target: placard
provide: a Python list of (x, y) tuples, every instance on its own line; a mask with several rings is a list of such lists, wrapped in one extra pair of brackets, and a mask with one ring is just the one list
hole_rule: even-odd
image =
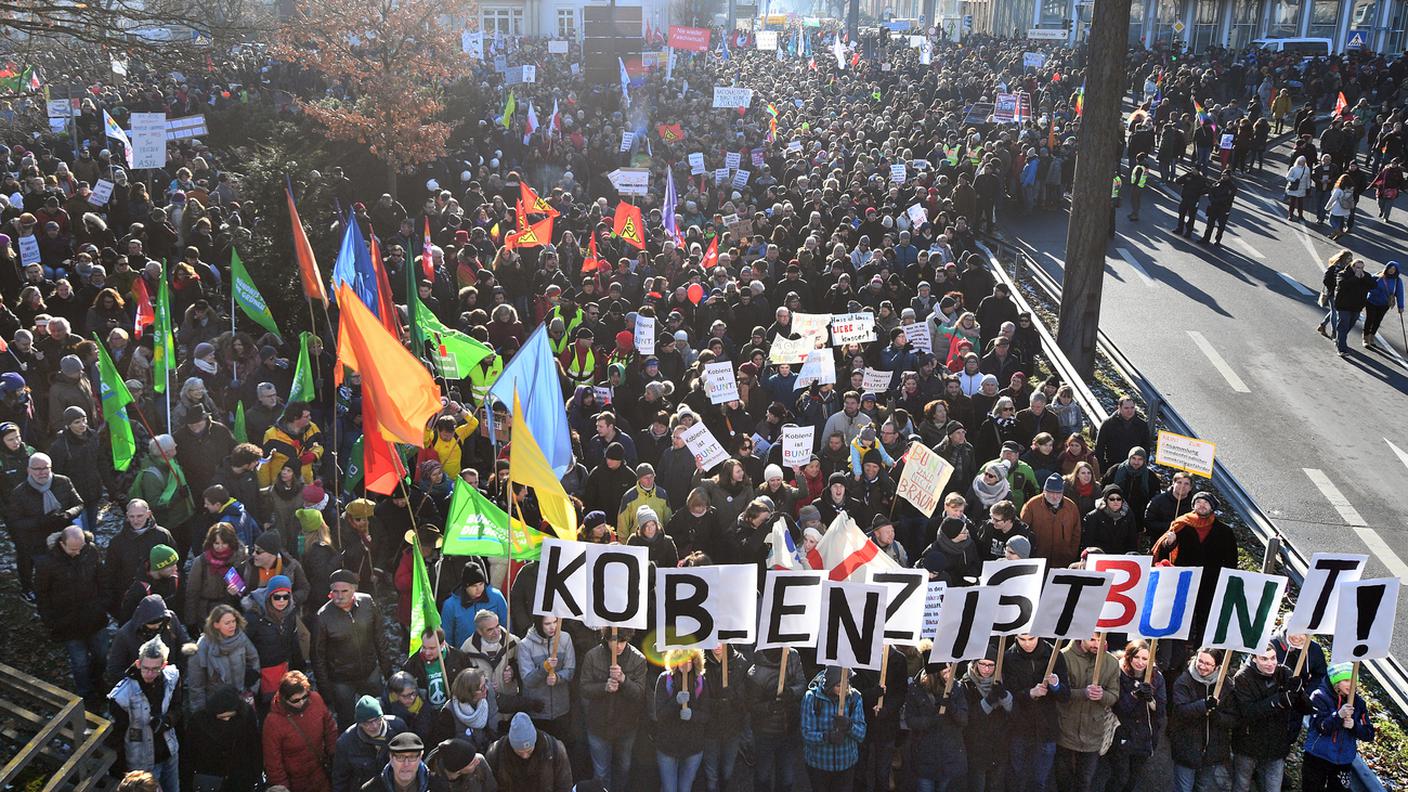
[(41, 255), (37, 236), (32, 234), (19, 237), (18, 244), (21, 256), (21, 265), (26, 266), (32, 263), (40, 263), (41, 259)]
[(954, 472), (954, 466), (922, 443), (912, 443), (904, 458), (904, 467), (897, 485), (896, 495), (908, 501), (927, 517), (931, 517), (940, 500), (943, 489)]
[(548, 50), (549, 54), (568, 54), (570, 44), (567, 40), (559, 39), (555, 39), (548, 42)]
[(893, 380), (893, 373), (879, 369), (867, 368), (863, 370), (862, 385), (863, 392), (872, 392), (878, 395), (888, 391)]
[(943, 598), (946, 591), (946, 583), (941, 581), (929, 581), (926, 586), (924, 603), (922, 637), (932, 641), (937, 637), (938, 620)]
[[(836, 384), (837, 374), (835, 360), (828, 350), (824, 350), (819, 353), (807, 355), (799, 372), (798, 377), (794, 386), (794, 390), (809, 386), (813, 383), (822, 384)], [(802, 338), (802, 342), (808, 344), (814, 344), (809, 338)]]
[(812, 339), (814, 343), (825, 345), (827, 332), (831, 319), (831, 313), (813, 313), (793, 312), (791, 327), (793, 332), (805, 338)]
[(832, 665), (846, 668), (879, 671), (885, 650), (884, 645), (885, 617), (889, 591), (885, 585), (849, 582), (838, 582), (827, 580), (822, 585), (817, 651), (817, 662), (822, 665)]
[(132, 128), (130, 138), (132, 145), (132, 169), (149, 169), (165, 167), (166, 161), (166, 115), (162, 113), (131, 113)]
[(1047, 57), (1045, 53), (1028, 51), (1023, 53), (1023, 70), (1030, 68), (1040, 69), (1044, 67)]
[(635, 321), (634, 330), (634, 346), (638, 353), (645, 356), (651, 356), (655, 354), (656, 326), (655, 317), (638, 315)]
[(484, 44), (484, 33), (464, 31), (461, 35), (461, 42), (462, 50), (470, 59), (479, 60), (483, 60)]
[(1095, 632), (1113, 577), (1110, 573), (1058, 568), (1047, 569), (1045, 584), (1030, 633), (1039, 637), (1063, 639), (1088, 639)]
[(87, 201), (94, 206), (102, 206), (107, 204), (110, 199), (114, 187), (114, 183), (106, 179), (99, 179), (93, 186)]
[(669, 48), (701, 52), (706, 52), (710, 49), (711, 31), (708, 27), (692, 27), (671, 25), (668, 30), (668, 44)]
[(784, 647), (815, 646), (820, 625), (820, 603), (823, 579), (823, 573), (819, 571), (769, 571), (764, 580), (756, 649), (761, 650)]
[(713, 100), (712, 107), (716, 109), (729, 109), (748, 108), (752, 101), (753, 89), (749, 88), (715, 86), (713, 90)]
[(707, 393), (712, 404), (719, 404), (740, 399), (733, 364), (729, 361), (717, 361), (705, 364), (704, 379)]
[(750, 161), (755, 168), (761, 168), (765, 164), (766, 150), (761, 147), (751, 149), (750, 154)]
[(888, 595), (884, 626), (885, 642), (896, 645), (919, 646), (924, 636), (923, 630), (928, 572), (922, 569), (872, 570), (868, 582), (886, 587)]
[(166, 123), (166, 135), (168, 141), (196, 138), (209, 134), (205, 115), (194, 115), (178, 118), (168, 119)]
[(647, 603), (649, 563), (648, 548), (641, 546), (587, 544), (585, 556), (588, 571), (587, 604), (582, 620), (588, 628), (621, 627), (642, 630), (648, 629), (648, 614)]
[(999, 636), (1011, 636), (1030, 632), (1045, 578), (1046, 562), (1043, 558), (1005, 559), (984, 561), (979, 585), (995, 588), (999, 593), (992, 634)]
[(869, 312), (856, 312), (831, 316), (830, 328), (832, 335), (831, 346), (843, 346), (849, 344), (869, 343), (876, 340), (875, 323), (874, 314)]
[(1144, 603), (1152, 558), (1148, 556), (1101, 554), (1092, 553), (1085, 557), (1085, 567), (1089, 570), (1112, 573), (1113, 579), (1097, 628), (1106, 631), (1120, 631), (1138, 624), (1138, 618)]
[[(783, 363), (792, 364), (802, 363), (808, 357), (815, 347), (815, 342), (809, 338), (801, 337), (793, 339), (779, 335), (773, 341), (769, 348), (769, 361), (775, 364)], [(794, 390), (805, 386), (794, 382)]]
[(999, 594), (996, 589), (978, 586), (956, 588), (952, 591), (946, 591), (940, 608), (936, 628), (936, 637), (929, 656), (929, 662), (960, 662), (983, 657), (987, 650)]
[(792, 468), (804, 466), (809, 463), (815, 444), (814, 440), (816, 430), (816, 426), (798, 426), (794, 424), (787, 424), (782, 427), (782, 463), (784, 467)]
[(1181, 470), (1209, 479), (1213, 477), (1216, 447), (1214, 443), (1163, 430), (1158, 430), (1155, 458), (1156, 464)]
[(625, 195), (646, 195), (649, 191), (649, 182), (650, 172), (648, 168), (619, 168), (607, 173), (609, 180), (618, 193)]
[(900, 163), (891, 165), (890, 170), (890, 175), (891, 181), (897, 184), (904, 184), (907, 178), (907, 169), (905, 164)]
[(1369, 556), (1361, 554), (1315, 553), (1311, 559), (1300, 588), (1296, 604), (1286, 623), (1286, 630), (1292, 633), (1333, 634), (1336, 630), (1339, 601), (1342, 591), (1340, 584), (1357, 581), (1361, 578)]
[(655, 599), (655, 647), (658, 652), (674, 649), (711, 649), (721, 644), (750, 643), (754, 640), (757, 621), (757, 566), (749, 564), (713, 565), (685, 568), (660, 568), (656, 570)]
[(928, 222), (927, 210), (922, 204), (915, 204), (907, 209), (906, 213), (913, 227), (917, 228), (924, 225)]
[(909, 343), (914, 349), (925, 352), (933, 352), (929, 325), (925, 322), (916, 322), (911, 324), (901, 326)]
[(702, 175), (707, 172), (703, 152), (693, 152), (688, 155), (688, 161), (691, 168), (691, 175)]
[(716, 185), (721, 184), (727, 181), (731, 171), (726, 167), (714, 170), (714, 182)]
[(1143, 638), (1185, 640), (1191, 632), (1193, 612), (1202, 580), (1202, 567), (1151, 567), (1136, 634)]
[(69, 118), (75, 115), (77, 100), (63, 99), (53, 99), (46, 101), (47, 115), (50, 119), (57, 118)]
[(732, 186), (737, 189), (744, 189), (748, 183), (751, 173), (749, 170), (739, 169), (734, 174), (732, 181)]
[(620, 144), (619, 151), (623, 153), (630, 151), (633, 146), (635, 138), (635, 131), (623, 130)]
[(593, 386), (593, 392), (598, 403), (602, 405), (608, 406), (612, 404), (614, 397), (614, 389), (609, 386)]
[(1258, 654), (1266, 645), (1276, 625), (1276, 616), (1287, 582), (1285, 577), (1230, 569), (1222, 569), (1216, 587), (1202, 642), (1203, 646)]
[(773, 51), (778, 50), (778, 35), (777, 31), (767, 31), (765, 30), (756, 32), (756, 49), (760, 50)]
[(702, 469), (709, 470), (729, 458), (723, 447), (701, 420), (684, 431), (681, 436), (687, 446), (695, 456)]
[(737, 170), (741, 164), (741, 153), (735, 151), (725, 152), (725, 166), (729, 171)]
[(786, 153), (802, 153), (803, 149), (803, 145), (801, 140), (791, 140), (786, 147)]
[(1330, 663), (1344, 663), (1389, 657), (1393, 635), (1397, 601), (1401, 584), (1397, 577), (1356, 581), (1342, 585), (1337, 610), (1336, 625), (1334, 630)]

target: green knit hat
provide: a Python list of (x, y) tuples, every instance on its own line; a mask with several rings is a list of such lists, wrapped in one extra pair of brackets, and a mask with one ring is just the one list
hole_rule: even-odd
[(1346, 662), (1333, 665), (1329, 667), (1328, 672), (1329, 679), (1331, 686), (1337, 685), (1340, 681), (1351, 681), (1353, 668), (1351, 663)]
[(295, 516), (299, 522), (304, 533), (314, 533), (322, 529), (324, 522), (321, 512), (316, 509), (299, 509), (295, 511)]
[(158, 571), (174, 565), (179, 562), (179, 556), (177, 552), (169, 546), (162, 544), (158, 544), (151, 549), (149, 553), (149, 562), (150, 568), (154, 571)]

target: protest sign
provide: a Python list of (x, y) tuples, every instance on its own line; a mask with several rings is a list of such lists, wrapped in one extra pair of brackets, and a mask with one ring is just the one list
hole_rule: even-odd
[(682, 439), (693, 454), (703, 470), (709, 470), (726, 460), (728, 456), (722, 446), (705, 424), (701, 421), (686, 429), (682, 434)]
[(707, 172), (705, 164), (704, 156), (702, 152), (693, 152), (688, 155), (688, 161), (691, 168), (691, 175), (702, 175)]
[(1113, 581), (1097, 628), (1103, 631), (1122, 630), (1137, 623), (1148, 582), (1151, 560), (1149, 556), (1114, 555), (1110, 554), (1088, 554), (1085, 559), (1085, 569), (1113, 573)]
[(752, 641), (756, 620), (756, 567), (752, 565), (711, 565), (691, 568), (658, 568), (655, 589), (655, 647), (660, 653), (670, 649), (711, 649), (721, 643)]
[(130, 138), (132, 145), (132, 168), (137, 169), (163, 168), (166, 163), (166, 113), (131, 113), (132, 128)]
[(648, 194), (650, 172), (648, 168), (617, 168), (607, 174), (610, 182), (617, 192), (624, 195), (643, 195)]
[(1212, 605), (1203, 638), (1203, 646), (1257, 654), (1264, 648), (1275, 626), (1277, 609), (1287, 583), (1285, 577), (1230, 569), (1221, 569), (1212, 601)]
[(614, 397), (614, 388), (607, 386), (594, 386), (593, 391), (597, 401), (602, 405), (607, 406), (611, 405)]
[(719, 404), (740, 399), (732, 362), (728, 361), (717, 361), (705, 364), (704, 376), (707, 393), (712, 404)]
[(926, 586), (923, 609), (923, 618), (922, 637), (933, 641), (937, 634), (939, 613), (946, 588), (946, 583), (939, 581), (929, 581)]
[[(808, 338), (800, 337), (795, 339), (777, 336), (769, 348), (769, 361), (776, 364), (784, 363), (791, 364), (802, 363), (815, 348), (815, 342)], [(794, 385), (794, 389), (804, 387), (800, 385)]]
[(1336, 618), (1338, 611), (1338, 601), (1342, 590), (1339, 584), (1358, 581), (1361, 577), (1369, 556), (1361, 554), (1316, 553), (1312, 557), (1300, 588), (1296, 605), (1287, 621), (1287, 631), (1295, 633), (1334, 633), (1336, 629)]
[(93, 187), (87, 201), (94, 206), (102, 206), (107, 204), (110, 199), (114, 187), (114, 183), (106, 179), (99, 179)]
[(1397, 578), (1383, 578), (1356, 581), (1342, 584), (1337, 608), (1330, 663), (1354, 662), (1389, 657), (1394, 628), (1396, 607), (1401, 585)]
[(462, 50), (469, 58), (482, 61), (483, 57), (484, 33), (464, 31), (461, 35), (461, 42)]
[(729, 168), (725, 167), (714, 170), (714, 181), (715, 185), (724, 183), (728, 180), (730, 173)]
[(917, 228), (928, 222), (927, 210), (922, 204), (915, 204), (908, 208), (906, 213), (912, 225)]
[(1041, 637), (1064, 639), (1087, 639), (1095, 632), (1113, 577), (1110, 573), (1062, 568), (1047, 569), (1045, 583), (1030, 632)]
[(817, 571), (769, 571), (764, 582), (759, 622), (757, 626), (757, 649), (762, 650), (781, 647), (810, 646), (815, 644), (820, 624), (820, 602), (824, 572)]
[(620, 144), (619, 151), (623, 153), (629, 151), (633, 146), (635, 138), (635, 131), (623, 130)]
[(764, 30), (756, 32), (756, 48), (760, 50), (773, 51), (778, 49), (778, 35), (777, 31), (770, 31)]
[(996, 123), (1013, 123), (1017, 118), (1019, 97), (1012, 93), (997, 93), (995, 97), (992, 121)]
[(872, 342), (876, 340), (874, 313), (864, 312), (851, 313), (832, 315), (830, 326), (832, 337), (832, 346), (839, 346)]
[(751, 103), (754, 91), (750, 88), (714, 86), (712, 107), (716, 109), (730, 109), (747, 108)]
[(870, 368), (863, 369), (862, 388), (863, 392), (873, 392), (879, 394), (888, 390), (893, 379), (893, 372)]
[(787, 153), (801, 153), (803, 150), (803, 145), (801, 140), (791, 140), (785, 149)]
[(700, 52), (707, 52), (710, 46), (711, 30), (706, 27), (693, 27), (670, 25), (668, 32), (668, 46), (673, 49), (686, 50)]
[(1193, 610), (1202, 581), (1200, 570), (1196, 568), (1178, 567), (1151, 567), (1136, 632), (1141, 637), (1151, 639), (1168, 638), (1178, 640), (1185, 640), (1191, 633)]
[(980, 585), (997, 589), (999, 593), (992, 634), (999, 636), (1009, 636), (1029, 632), (1032, 624), (1044, 581), (1046, 564), (1044, 558), (1008, 560), (1000, 559), (987, 561), (983, 564)]
[(822, 584), (820, 620), (817, 648), (817, 660), (819, 664), (878, 671), (882, 662), (886, 605), (889, 591), (882, 585), (828, 581)]
[(42, 260), (37, 237), (30, 233), (29, 235), (21, 236), (18, 240), (21, 257), (21, 265), (26, 266), (32, 263), (38, 263)]
[(890, 177), (891, 181), (897, 184), (904, 184), (907, 178), (907, 168), (905, 164), (900, 163), (891, 165), (890, 170)]
[(732, 183), (733, 187), (740, 190), (746, 187), (751, 174), (750, 170), (740, 169), (735, 171)]
[(549, 54), (568, 54), (569, 50), (569, 41), (560, 39), (555, 39), (548, 42), (548, 50)]
[(896, 495), (908, 501), (927, 517), (931, 517), (939, 502), (944, 487), (953, 473), (954, 467), (942, 457), (921, 443), (915, 443), (910, 445), (904, 461), (904, 467), (897, 485)]
[(760, 146), (750, 151), (750, 160), (755, 168), (761, 168), (765, 163), (766, 150)]
[[(813, 383), (824, 384), (835, 384), (837, 377), (835, 360), (829, 349), (820, 351), (813, 350), (814, 354), (807, 354), (799, 373), (793, 390), (809, 386)], [(803, 342), (809, 345), (813, 343), (810, 339), (803, 338)]]
[(924, 636), (923, 629), (926, 588), (928, 573), (921, 569), (899, 569), (895, 570), (871, 570), (869, 582), (887, 588), (887, 605), (884, 620), (884, 638), (886, 642), (895, 645), (918, 646)]
[(793, 312), (792, 317), (792, 331), (796, 334), (813, 340), (824, 345), (826, 340), (827, 329), (831, 320), (831, 313), (813, 313)]
[(542, 543), (538, 578), (535, 582), (533, 605), (533, 615), (552, 616), (563, 618), (580, 618), (586, 601), (585, 543), (563, 541), (555, 538), (546, 538)]
[(1023, 53), (1023, 69), (1033, 68), (1040, 69), (1046, 64), (1046, 53), (1028, 51)]
[(808, 463), (814, 447), (815, 425), (799, 426), (792, 424), (782, 426), (782, 463), (784, 467), (801, 467)]
[(741, 164), (741, 153), (739, 152), (733, 151), (725, 153), (725, 166), (729, 171), (737, 170)]
[(1181, 470), (1209, 479), (1213, 476), (1216, 444), (1163, 430), (1158, 430), (1155, 460), (1156, 464)]
[(77, 100), (63, 99), (51, 99), (46, 102), (47, 116), (52, 119), (57, 118), (71, 118), (75, 113)]
[(987, 649), (998, 601), (998, 591), (992, 588), (978, 586), (957, 588), (945, 592), (939, 612), (935, 638), (929, 657), (929, 662), (959, 662), (982, 657)]
[(637, 316), (634, 327), (634, 346), (638, 353), (645, 356), (651, 356), (655, 355), (656, 326), (655, 317)]
[(166, 123), (166, 136), (168, 141), (196, 138), (205, 136), (209, 134), (205, 115), (194, 115), (185, 117), (168, 119)]
[(901, 325), (910, 345), (920, 352), (933, 352), (930, 329), (928, 324), (924, 322), (916, 322), (908, 325)]
[(648, 548), (641, 546), (587, 544), (585, 556), (588, 573), (587, 605), (583, 620), (586, 626), (595, 629), (606, 627), (627, 627), (641, 631), (648, 627), (647, 599), (649, 563)]

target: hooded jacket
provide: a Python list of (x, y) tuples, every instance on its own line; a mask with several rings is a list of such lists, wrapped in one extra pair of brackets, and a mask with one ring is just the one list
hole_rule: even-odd
[[(1187, 668), (1175, 681), (1172, 692), (1168, 733), (1173, 760), (1179, 765), (1196, 769), (1228, 761), (1231, 757), (1230, 742), (1230, 729), (1235, 721), (1234, 707), (1220, 705), (1214, 710), (1208, 710), (1207, 700), (1214, 690), (1216, 673), (1204, 679), (1197, 674), (1195, 667), (1198, 655), (1195, 651)], [(1229, 702), (1228, 691), (1224, 690), (1223, 702)]]
[[(130, 619), (117, 630), (111, 642), (104, 678), (115, 684), (137, 658), (140, 645), (159, 635), (172, 652), (178, 666), (184, 664), (184, 657), (178, 650), (189, 641), (188, 634), (174, 612), (168, 609), (162, 596), (153, 594), (145, 597), (139, 602)], [(147, 631), (146, 624), (161, 621), (163, 625), (155, 631)]]
[(308, 702), (301, 711), (295, 711), (285, 705), (280, 695), (276, 693), (263, 724), (262, 741), (265, 774), (270, 785), (280, 785), (302, 792), (329, 792), (332, 783), (323, 768), (334, 753), (338, 735), (332, 716), (318, 691), (310, 691)]
[(152, 770), (156, 764), (179, 756), (179, 747), (174, 720), (181, 711), (179, 692), (180, 673), (176, 667), (167, 664), (153, 683), (160, 692), (159, 709), (155, 711), (135, 668), (122, 675), (107, 697), (112, 705), (114, 728), (110, 733), (121, 747), (123, 766), (126, 770)]
[(496, 780), (498, 792), (569, 792), (573, 787), (572, 773), (567, 751), (562, 742), (538, 728), (536, 744), (532, 753), (527, 759), (521, 758), (512, 748), (507, 737), (500, 738), (489, 749), (487, 760)]
[(105, 605), (103, 564), (91, 533), (84, 532), (85, 542), (78, 556), (72, 557), (57, 544), (61, 531), (50, 535), (47, 554), (36, 561), (35, 586), (39, 616), (54, 641), (84, 640), (107, 625), (107, 615)]
[(557, 684), (551, 686), (547, 685), (547, 673), (543, 665), (550, 655), (551, 641), (532, 627), (519, 643), (517, 657), (518, 670), (526, 707), (535, 720), (553, 720), (569, 713), (572, 698), (570, 682), (576, 672), (576, 659), (572, 640), (564, 633), (558, 643)]
[(1294, 691), (1291, 669), (1279, 664), (1271, 675), (1263, 674), (1256, 666), (1254, 659), (1250, 659), (1236, 674), (1231, 683), (1231, 695), (1228, 703), (1236, 717), (1236, 724), (1232, 731), (1231, 746), (1234, 754), (1262, 760), (1283, 758), (1300, 735), (1302, 718), (1313, 711), (1309, 694), (1305, 691)]
[(195, 652), (188, 664), (187, 692), (192, 710), (202, 709), (209, 694), (218, 686), (229, 685), (243, 692), (252, 693), (258, 689), (260, 663), (257, 651), (246, 633), (240, 631), (230, 638), (213, 638), (208, 633), (200, 636)]
[(1351, 764), (1357, 754), (1357, 742), (1362, 741), (1374, 741), (1376, 730), (1368, 716), (1363, 695), (1354, 698), (1353, 727), (1345, 728), (1337, 710), (1345, 703), (1344, 697), (1332, 688), (1327, 681), (1311, 695), (1312, 711), (1304, 745), (1305, 752), (1335, 765), (1343, 766)]
[[(851, 768), (858, 762), (860, 746), (866, 735), (867, 721), (860, 692), (850, 687), (844, 705), (825, 689), (827, 672), (823, 670), (809, 684), (801, 705), (801, 731), (804, 759), (807, 767), (832, 772)], [(836, 743), (828, 739), (838, 715), (844, 715), (849, 721), (849, 728)]]
[(1120, 695), (1112, 710), (1119, 720), (1112, 748), (1134, 756), (1146, 757), (1152, 755), (1168, 720), (1167, 687), (1162, 673), (1155, 667), (1150, 684), (1154, 706), (1151, 711), (1148, 702), (1135, 697), (1136, 685), (1143, 682), (1143, 676), (1137, 678), (1123, 671), (1120, 675)]

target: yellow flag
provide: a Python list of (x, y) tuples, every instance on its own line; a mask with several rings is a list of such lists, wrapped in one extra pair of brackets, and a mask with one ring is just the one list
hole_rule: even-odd
[(510, 459), (510, 482), (532, 487), (536, 495), (541, 513), (557, 537), (566, 540), (576, 540), (579, 531), (574, 507), (560, 480), (553, 471), (538, 443), (531, 433), (523, 416), (520, 399), (515, 388), (512, 424)]

